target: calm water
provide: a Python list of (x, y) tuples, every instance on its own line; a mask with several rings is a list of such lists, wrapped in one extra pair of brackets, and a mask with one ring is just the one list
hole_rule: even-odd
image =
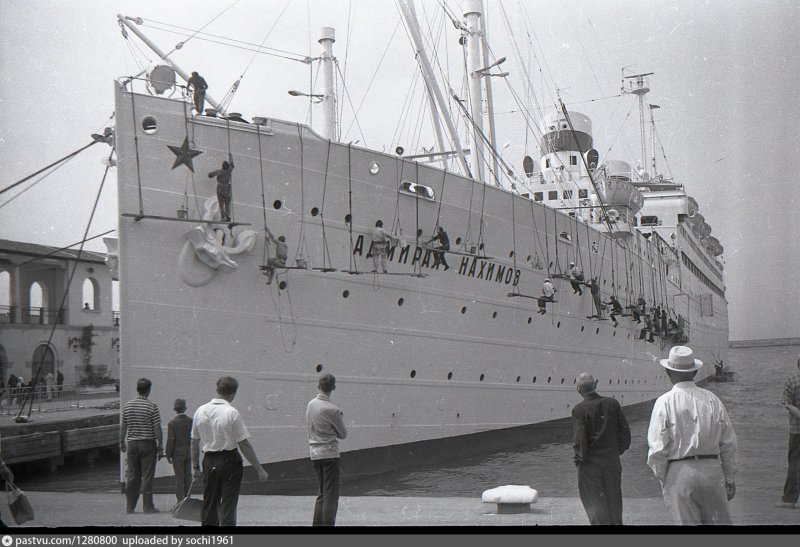
[[(773, 501), (781, 494), (786, 470), (786, 452), (788, 440), (788, 415), (780, 404), (783, 383), (796, 368), (798, 345), (760, 348), (731, 349), (726, 367), (737, 373), (736, 382), (712, 383), (707, 386), (721, 398), (732, 418), (739, 442), (739, 473), (736, 478), (738, 495), (756, 496)], [(571, 429), (542, 442), (528, 439), (515, 448), (506, 447), (477, 456), (455, 457), (445, 464), (396, 471), (356, 482), (346, 482), (342, 488), (342, 495), (454, 496), (477, 497), (486, 489), (505, 484), (527, 484), (537, 489), (542, 497), (577, 497), (576, 474), (572, 459)], [(92, 492), (107, 491), (119, 492), (119, 467), (116, 457), (106, 457), (90, 470), (81, 462), (70, 462), (55, 475), (21, 471), (18, 482), (23, 489), (35, 490)], [(646, 464), (646, 433), (649, 415), (629, 416), (632, 433), (632, 446), (623, 456), (623, 494), (627, 497), (657, 497), (661, 495), (659, 485)]]

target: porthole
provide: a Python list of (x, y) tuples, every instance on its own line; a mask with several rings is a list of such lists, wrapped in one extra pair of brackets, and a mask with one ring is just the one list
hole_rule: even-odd
[(157, 123), (154, 117), (150, 116), (146, 116), (142, 121), (142, 129), (145, 134), (151, 135), (156, 133), (158, 129)]
[(581, 332), (584, 332), (585, 326), (581, 326)]
[(458, 237), (456, 240), (456, 245), (460, 245), (462, 241), (462, 238)]
[(596, 334), (599, 334), (599, 328), (600, 327), (596, 328)]
[(612, 336), (614, 336), (615, 338), (616, 334), (616, 330), (614, 330), (612, 334)]
[(323, 365), (318, 363), (315, 369), (318, 374), (323, 369)]
[(513, 249), (511, 252), (510, 250), (509, 257), (512, 258), (513, 258), (515, 253), (514, 253)]
[(553, 266), (553, 261), (552, 261), (549, 263), (549, 267), (552, 268)]
[(369, 171), (372, 175), (377, 175), (380, 170), (380, 166), (378, 162), (374, 161), (370, 164)]
[(617, 384), (621, 383), (620, 382), (619, 378), (618, 380), (617, 378)]
[(344, 222), (347, 224), (349, 224), (351, 221), (352, 217), (350, 214), (346, 214), (344, 218)]
[(625, 379), (624, 382), (625, 385), (627, 385), (627, 379)]
[(562, 378), (560, 383), (563, 384), (564, 384), (565, 378)]
[(497, 312), (495, 310), (492, 315), (492, 317), (494, 320), (497, 316)]
[(311, 213), (312, 217), (316, 217), (319, 213), (319, 209), (316, 207), (315, 207), (311, 209)]
[(342, 294), (343, 298), (348, 298), (350, 293), (349, 290), (344, 290)]
[(535, 375), (532, 380), (532, 383), (536, 383), (537, 379), (537, 378)]
[(421, 228), (417, 230), (417, 237), (419, 237), (423, 236), (423, 231)]
[(576, 378), (573, 379), (573, 384), (576, 384)]
[(467, 310), (467, 307), (465, 306), (461, 308), (461, 314), (465, 314)]
[(560, 328), (560, 322), (561, 321), (557, 322), (557, 328)]
[(526, 259), (526, 262), (530, 262), (532, 257), (531, 255), (528, 255)]
[(287, 284), (287, 282), (285, 281), (281, 281), (278, 286), (280, 287), (278, 288), (282, 290), (286, 288)]
[(519, 383), (521, 380), (521, 376), (517, 376), (516, 379), (516, 383)]
[(452, 371), (451, 373), (450, 371), (447, 376), (447, 379), (450, 380), (452, 379), (453, 375)]
[(550, 377), (548, 377), (547, 381), (548, 385), (550, 383), (552, 378)]
[(416, 371), (414, 370), (413, 369), (410, 373), (410, 377), (413, 378), (416, 376)]
[(479, 246), (479, 250), (483, 251), (484, 249), (484, 245), (482, 242)]
[(483, 374), (481, 374), (479, 378), (479, 379), (481, 382), (484, 381), (485, 375)]
[(609, 385), (611, 385), (613, 381), (612, 379), (609, 379)]
[(532, 317), (528, 317), (528, 324), (531, 324), (532, 320)]
[(398, 299), (398, 306), (402, 306), (404, 302), (404, 297), (403, 299), (402, 297)]
[(281, 209), (283, 204), (280, 200), (275, 200), (273, 203), (273, 208), (277, 210)]

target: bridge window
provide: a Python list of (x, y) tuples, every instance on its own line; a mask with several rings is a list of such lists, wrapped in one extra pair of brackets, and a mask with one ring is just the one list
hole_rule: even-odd
[(573, 195), (573, 190), (564, 190), (563, 193), (563, 199), (571, 199)]
[(414, 183), (410, 181), (403, 181), (401, 184), (399, 189), (401, 193), (412, 195), (433, 201), (435, 199), (435, 195), (433, 189), (424, 185)]
[(652, 215), (654, 216), (641, 216), (641, 226), (656, 226), (661, 225), (661, 223), (658, 218), (659, 217)]
[(534, 192), (534, 200), (538, 202), (544, 201), (543, 200), (543, 192)]
[(556, 191), (549, 191), (548, 194), (548, 199), (551, 200), (557, 200), (558, 198), (558, 192)]
[(586, 189), (579, 189), (579, 192), (578, 197), (582, 199), (588, 198), (588, 190)]
[(573, 155), (570, 155), (570, 165), (577, 165), (577, 156)]

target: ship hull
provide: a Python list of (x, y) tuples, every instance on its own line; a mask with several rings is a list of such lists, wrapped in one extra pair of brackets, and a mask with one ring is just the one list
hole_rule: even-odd
[[(587, 287), (579, 296), (565, 279), (556, 278), (557, 299), (538, 314), (542, 281), (579, 256), (586, 271), (599, 278), (603, 295), (643, 293), (649, 301), (681, 306), (692, 326), (691, 343), (701, 360), (724, 359), (727, 348), (727, 318), (723, 299), (715, 303), (715, 315), (703, 317), (699, 306), (676, 281), (638, 232), (627, 238), (627, 252), (605, 233), (522, 197), (398, 157), (327, 141), (305, 126), (270, 119), (264, 127), (193, 116), (188, 104), (116, 89), (116, 139), (119, 185), (120, 351), (122, 400), (134, 397), (136, 379), (145, 376), (154, 382), (152, 397), (167, 422), (174, 398), (188, 399), (190, 412), (213, 397), (216, 378), (228, 374), (241, 383), (234, 404), (243, 414), (259, 457), (271, 466), (308, 458), (305, 406), (315, 396), (318, 374), (331, 371), (338, 379), (333, 401), (342, 408), (350, 434), (340, 447), (345, 452), (374, 451), (564, 420), (580, 399), (574, 388), (577, 374), (588, 370), (598, 381), (598, 392), (617, 398), (624, 406), (645, 405), (671, 387), (658, 361), (674, 343), (667, 339), (639, 340), (640, 325), (630, 317), (600, 321)], [(249, 230), (257, 233), (254, 247), (231, 255), (216, 269), (190, 246), (191, 233), (225, 226), (181, 220), (175, 211), (187, 201), (189, 219), (201, 219), (216, 183), (206, 175), (233, 157), (233, 220), (239, 224), (227, 238)], [(370, 233), (377, 219), (403, 240), (389, 253), (389, 275), (371, 274)], [(266, 285), (261, 267), (276, 249), (264, 237), (265, 228), (288, 239), (290, 267), (301, 257), (314, 269), (279, 269), (272, 285)], [(449, 271), (437, 266), (424, 243), (438, 223), (448, 230), (453, 251), (475, 245), (477, 254), (448, 252)], [(407, 181), (429, 187), (433, 197), (401, 191)], [(182, 146), (201, 152), (185, 162), (176, 150)], [(157, 474), (172, 474), (162, 462)], [(653, 283), (652, 269), (665, 274)]]

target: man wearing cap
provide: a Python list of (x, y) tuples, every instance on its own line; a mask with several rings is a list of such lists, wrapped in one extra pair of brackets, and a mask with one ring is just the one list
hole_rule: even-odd
[(573, 289), (573, 294), (582, 295), (581, 282), (585, 281), (584, 280), (584, 276), (582, 270), (574, 262), (570, 262), (568, 272), (570, 280), (570, 283)]
[(622, 509), (621, 468), (620, 455), (629, 448), (631, 440), (630, 429), (619, 402), (615, 399), (601, 396), (595, 392), (596, 382), (591, 374), (584, 372), (579, 374), (576, 381), (578, 393), (582, 395), (583, 401), (573, 406), (572, 419), (574, 434), (574, 461), (577, 467), (579, 495), (588, 517), (592, 525), (622, 525)]
[(551, 280), (548, 278), (544, 280), (542, 290), (542, 296), (538, 300), (539, 309), (538, 314), (546, 314), (546, 302), (553, 302), (555, 293), (557, 291), (552, 284)]
[(798, 508), (798, 499), (800, 495), (800, 356), (798, 356), (797, 364), (798, 370), (789, 378), (785, 384), (782, 404), (789, 414), (790, 428), (787, 475), (782, 499), (774, 504), (778, 508)]
[(669, 359), (659, 359), (673, 385), (672, 389), (655, 400), (648, 431), (649, 449), (647, 463), (661, 483), (665, 502), (675, 524), (685, 525), (714, 524), (731, 524), (728, 502), (735, 496), (735, 474), (737, 470), (737, 439), (726, 409), (715, 394), (696, 385), (693, 380), (703, 362), (693, 358), (693, 350), (685, 346), (675, 346), (670, 350)]

